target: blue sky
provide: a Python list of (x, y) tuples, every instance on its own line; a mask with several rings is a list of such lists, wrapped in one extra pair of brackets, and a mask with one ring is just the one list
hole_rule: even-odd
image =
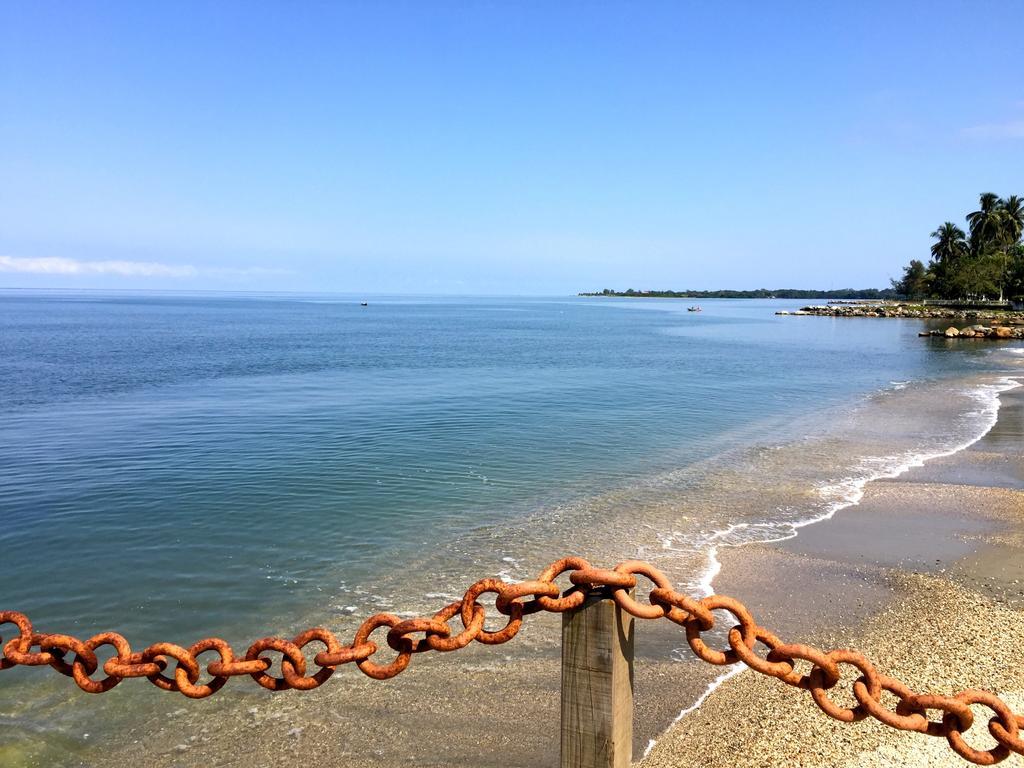
[(1024, 194), (1024, 89), (1020, 79), (1024, 2), (901, 3), (440, 3), (99, 3), (83, 2), (0, 4), (0, 286), (332, 291), (347, 292), (558, 294), (597, 288), (883, 287), (911, 257), (926, 258), (930, 231), (945, 219), (960, 221), (982, 191)]

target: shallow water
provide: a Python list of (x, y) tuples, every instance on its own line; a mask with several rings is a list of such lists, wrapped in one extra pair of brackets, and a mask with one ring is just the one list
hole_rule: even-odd
[[(679, 583), (700, 591), (714, 573), (716, 546), (792, 536), (798, 527), (856, 501), (866, 481), (965, 446), (992, 425), (999, 393), (1020, 361), (1012, 346), (918, 338), (919, 321), (774, 317), (802, 302), (708, 301), (700, 314), (685, 312), (685, 301), (584, 299), (415, 299), (306, 296), (156, 296), (0, 293), (0, 545), (4, 554), (3, 606), (27, 611), (42, 631), (94, 632), (116, 627), (138, 648), (157, 639), (185, 643), (215, 633), (241, 646), (267, 632), (293, 633), (311, 621), (346, 631), (372, 611), (431, 611), (481, 575), (528, 578), (553, 558), (573, 551), (603, 563), (637, 555), (658, 561)], [(43, 764), (95, 762), (94, 744), (116, 742), (121, 729), (167, 713), (156, 689), (131, 681), (101, 699), (80, 695), (69, 681), (38, 670), (3, 672), (8, 695), (0, 707), (0, 746)], [(217, 695), (235, 697), (240, 683)]]

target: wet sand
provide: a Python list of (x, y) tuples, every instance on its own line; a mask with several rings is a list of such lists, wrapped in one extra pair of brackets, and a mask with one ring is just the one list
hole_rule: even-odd
[[(724, 568), (715, 590), (744, 599), (760, 621), (788, 641), (810, 642), (824, 648), (855, 647), (865, 652), (883, 672), (901, 678), (915, 690), (949, 694), (971, 687), (992, 689), (1019, 711), (1024, 705), (1024, 671), (1017, 662), (1024, 637), (1024, 516), (1024, 391), (1005, 392), (997, 426), (970, 449), (911, 471), (896, 480), (871, 483), (862, 503), (782, 544), (722, 552)], [(894, 731), (870, 719), (856, 724), (842, 724), (822, 714), (805, 693), (748, 671), (723, 683), (701, 707), (669, 730), (640, 765), (644, 767), (792, 765), (821, 766), (961, 766), (967, 764), (949, 750), (944, 739)], [(969, 742), (985, 750), (995, 744), (981, 723), (972, 728)]]
[[(783, 543), (720, 550), (724, 568), (715, 582), (715, 591), (744, 599), (759, 621), (787, 641), (864, 649), (883, 671), (900, 676), (916, 689), (954, 692), (965, 687), (990, 687), (1024, 706), (1024, 672), (1018, 672), (1014, 652), (1024, 638), (1024, 623), (1018, 609), (1024, 600), (1024, 536), (1019, 521), (1024, 508), (1024, 389), (1005, 393), (998, 424), (970, 449), (911, 471), (896, 480), (870, 483), (861, 505), (842, 511), (832, 520), (801, 529), (800, 536)], [(420, 656), (398, 679), (381, 683), (343, 667), (320, 691), (269, 695), (242, 680), (236, 695), (191, 703), (168, 698), (165, 712), (142, 720), (125, 734), (127, 745), (103, 756), (102, 765), (130, 763), (140, 766), (275, 766), (313, 764), (340, 766), (556, 766), (558, 762), (559, 618), (539, 614), (509, 646), (473, 646), (453, 654)], [(723, 670), (693, 660), (678, 629), (664, 622), (641, 622), (637, 635), (635, 754), (638, 760), (651, 738), (659, 741), (642, 766), (847, 765), (961, 764), (940, 739), (889, 731), (872, 722), (844, 725), (830, 720), (802, 693), (748, 671), (726, 682), (697, 710), (663, 733), (683, 708), (688, 707)]]

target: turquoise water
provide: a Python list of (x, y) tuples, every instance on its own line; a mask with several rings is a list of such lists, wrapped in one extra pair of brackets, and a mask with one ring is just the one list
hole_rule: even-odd
[[(917, 321), (776, 317), (775, 310), (799, 308), (800, 301), (705, 301), (702, 313), (687, 313), (685, 302), (654, 300), (370, 297), (304, 296), (190, 296), (6, 291), (0, 295), (0, 541), (4, 565), (0, 607), (26, 611), (42, 631), (93, 632), (117, 628), (138, 648), (159, 639), (185, 644), (211, 633), (241, 644), (268, 631), (295, 632), (309, 618), (330, 624), (395, 606), (418, 611), (484, 574), (528, 578), (552, 554), (576, 552), (598, 559), (653, 554), (695, 586), (709, 579), (714, 546), (792, 534), (793, 527), (851, 502), (866, 480), (969, 442), (986, 429), (1007, 367), (1006, 346), (917, 338)], [(17, 691), (18, 728), (11, 727), (0, 703), (0, 745), (28, 738), (33, 691), (75, 699), (74, 685), (39, 670), (4, 671), (0, 683)], [(102, 731), (92, 710), (73, 709), (50, 724), (63, 732)], [(157, 693), (140, 684), (129, 698)]]

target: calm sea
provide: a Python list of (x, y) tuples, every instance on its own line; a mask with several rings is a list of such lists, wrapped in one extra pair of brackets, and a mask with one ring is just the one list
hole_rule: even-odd
[[(368, 297), (276, 295), (147, 295), (0, 291), (0, 607), (28, 612), (41, 630), (79, 634), (117, 628), (138, 648), (159, 639), (184, 644), (213, 633), (240, 644), (268, 632), (293, 633), (310, 621), (344, 627), (381, 608), (422, 611), (484, 574), (529, 578), (552, 556), (576, 552), (609, 566), (617, 559), (639, 555), (656, 559), (685, 584), (707, 586), (717, 546), (789, 536), (798, 526), (856, 501), (865, 481), (966, 445), (989, 428), (1011, 355), (1005, 346), (918, 338), (919, 321), (774, 316), (805, 302), (703, 301), (703, 313), (686, 312), (686, 302), (659, 300)], [(162, 695), (142, 684), (121, 686), (110, 702), (83, 698), (68, 680), (39, 670), (10, 670), (0, 678), (0, 754), (46, 764), (74, 763), (133, 716), (133, 702)]]

